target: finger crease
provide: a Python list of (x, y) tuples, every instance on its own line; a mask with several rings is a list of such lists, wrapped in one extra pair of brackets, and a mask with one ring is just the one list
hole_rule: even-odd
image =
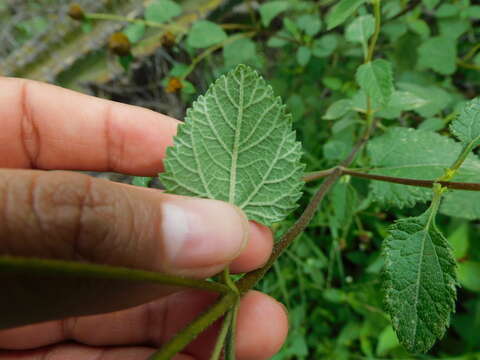
[(29, 92), (28, 87), (29, 81), (23, 81), (20, 90), (20, 103), (21, 115), (20, 126), (22, 146), (29, 162), (30, 168), (36, 168), (38, 159), (40, 152), (40, 138), (39, 131), (34, 119), (32, 112), (32, 108), (29, 104), (28, 97)]
[(87, 201), (91, 193), (92, 189), (93, 181), (91, 178), (87, 177), (85, 182), (83, 195), (81, 197), (80, 202), (78, 205), (78, 216), (72, 242), (72, 254), (75, 259), (79, 260), (83, 260), (85, 259), (82, 254), (81, 245), (82, 234), (84, 230), (83, 228), (85, 211)]

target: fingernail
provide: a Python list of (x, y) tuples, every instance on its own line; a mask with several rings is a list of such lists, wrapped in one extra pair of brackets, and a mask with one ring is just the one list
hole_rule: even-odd
[(226, 265), (239, 255), (245, 246), (248, 240), (249, 223), (241, 210), (231, 205), (221, 201), (180, 197), (174, 197), (162, 203), (162, 222), (163, 242), (165, 259), (169, 265), (175, 269), (193, 269), (225, 264)]

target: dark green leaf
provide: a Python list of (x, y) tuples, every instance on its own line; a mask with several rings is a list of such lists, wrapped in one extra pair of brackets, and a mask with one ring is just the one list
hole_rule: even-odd
[(429, 351), (437, 339), (442, 338), (450, 322), (450, 316), (455, 309), (456, 293), (456, 279), (455, 268), (456, 264), (447, 241), (435, 225), (434, 212), (430, 207), (422, 216), (398, 220), (389, 230), (389, 235), (384, 242), (385, 266), (384, 270), (385, 280), (384, 284), (386, 308), (392, 319), (392, 324), (401, 343), (410, 351), (416, 353)]

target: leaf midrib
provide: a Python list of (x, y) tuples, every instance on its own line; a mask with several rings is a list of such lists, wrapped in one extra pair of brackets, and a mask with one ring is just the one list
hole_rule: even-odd
[[(242, 71), (240, 72), (241, 78), (239, 84), (239, 98), (238, 111), (236, 123), (234, 142), (232, 152), (232, 157), (230, 173), (230, 182), (229, 199), (229, 203), (235, 203), (236, 178), (237, 176), (237, 163), (238, 159), (241, 129), (243, 117), (244, 87), (244, 72)], [(225, 80), (226, 91), (228, 91), (228, 83), (226, 77)]]

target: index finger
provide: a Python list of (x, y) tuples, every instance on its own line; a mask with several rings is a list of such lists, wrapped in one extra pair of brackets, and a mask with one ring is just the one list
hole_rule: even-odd
[(55, 86), (24, 79), (0, 78), (0, 167), (75, 170), (108, 171), (148, 176), (154, 175), (163, 170), (163, 160), (167, 147), (171, 145), (179, 121), (147, 109), (92, 97)]

